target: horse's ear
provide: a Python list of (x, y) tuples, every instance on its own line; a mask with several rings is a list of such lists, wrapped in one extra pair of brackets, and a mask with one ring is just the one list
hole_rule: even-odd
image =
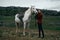
[(31, 8), (35, 8), (35, 6), (31, 5)]

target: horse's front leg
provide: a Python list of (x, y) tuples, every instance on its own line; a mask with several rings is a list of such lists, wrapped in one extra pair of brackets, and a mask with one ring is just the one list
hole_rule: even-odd
[(25, 37), (25, 34), (26, 22), (24, 22), (24, 25), (23, 34)]
[(29, 21), (27, 27), (29, 34), (30, 36), (30, 23)]

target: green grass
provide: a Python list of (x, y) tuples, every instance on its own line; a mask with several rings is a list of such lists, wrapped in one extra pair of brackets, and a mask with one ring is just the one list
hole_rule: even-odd
[[(17, 30), (16, 29), (14, 21), (14, 17), (12, 16), (0, 16), (0, 22), (4, 22), (6, 24), (2, 26), (0, 26), (0, 40), (60, 40), (60, 16), (44, 16), (43, 19), (43, 25), (45, 37), (44, 39), (40, 38), (38, 38), (38, 28), (36, 24), (35, 26), (35, 19), (33, 17), (32, 19), (30, 23), (31, 23), (30, 26), (30, 34), (31, 32), (30, 37), (27, 32), (26, 35), (27, 36), (23, 36), (22, 32), (23, 33), (22, 31), (24, 30), (22, 28), (24, 27), (20, 27), (18, 30), (18, 31), (17, 35), (15, 31)], [(4, 28), (4, 26), (5, 26), (5, 27)], [(27, 30), (27, 29), (26, 28), (26, 30)]]
[(43, 25), (44, 29), (55, 30), (60, 30), (60, 16), (45, 16), (43, 19)]
[[(44, 29), (53, 30), (60, 30), (60, 16), (44, 16), (43, 19), (43, 27)], [(10, 27), (15, 27), (14, 18), (14, 16), (0, 16), (0, 22), (4, 22), (5, 24), (5, 26)], [(30, 23), (30, 28), (33, 29), (37, 29), (37, 24), (35, 23), (35, 19), (33, 17)]]

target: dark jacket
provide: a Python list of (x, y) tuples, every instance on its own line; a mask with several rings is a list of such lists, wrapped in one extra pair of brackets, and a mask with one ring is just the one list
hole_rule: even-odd
[(35, 17), (37, 21), (37, 23), (42, 23), (42, 18), (43, 16), (41, 12), (38, 12), (36, 16)]

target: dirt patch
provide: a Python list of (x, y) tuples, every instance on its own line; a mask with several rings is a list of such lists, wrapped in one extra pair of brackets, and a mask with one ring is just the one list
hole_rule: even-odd
[(44, 30), (45, 38), (41, 39), (43, 38), (38, 38), (38, 30), (34, 30), (36, 29), (30, 31), (30, 37), (29, 34), (26, 29), (26, 36), (23, 36), (23, 34), (22, 29), (18, 29), (18, 33), (15, 32), (15, 28), (2, 27), (0, 27), (0, 40), (60, 40), (60, 31), (54, 30)]

